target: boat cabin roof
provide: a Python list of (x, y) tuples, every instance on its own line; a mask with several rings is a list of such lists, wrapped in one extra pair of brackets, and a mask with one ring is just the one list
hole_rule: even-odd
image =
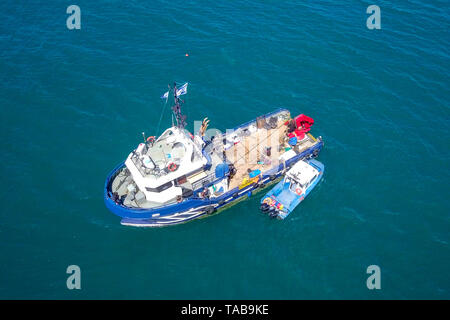
[(287, 177), (299, 183), (303, 186), (304, 186), (308, 183), (318, 174), (318, 170), (303, 160), (298, 162), (290, 169), (286, 175), (286, 177)]
[[(203, 141), (197, 137), (192, 136), (187, 130), (176, 127), (172, 127), (165, 130), (161, 136), (152, 144), (148, 143), (147, 144), (141, 143), (128, 157), (125, 163), (127, 167), (130, 171), (134, 179), (140, 188), (157, 188), (182, 176), (187, 175), (202, 168), (208, 161), (202, 153), (202, 145)], [(172, 171), (168, 169), (173, 163), (177, 168)]]

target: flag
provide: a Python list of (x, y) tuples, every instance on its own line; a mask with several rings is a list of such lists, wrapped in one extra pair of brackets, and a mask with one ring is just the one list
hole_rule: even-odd
[(162, 95), (161, 98), (162, 99), (168, 99), (169, 91), (168, 91)]
[(187, 93), (187, 89), (188, 83), (186, 83), (180, 87), (177, 91), (177, 96), (183, 95)]

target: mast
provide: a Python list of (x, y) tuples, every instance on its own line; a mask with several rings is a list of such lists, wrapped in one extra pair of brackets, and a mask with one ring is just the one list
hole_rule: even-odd
[(181, 106), (184, 101), (183, 101), (178, 97), (176, 84), (175, 82), (173, 87), (174, 101), (174, 105), (172, 109), (174, 113), (177, 125), (178, 128), (183, 129), (186, 125), (186, 115), (181, 114)]

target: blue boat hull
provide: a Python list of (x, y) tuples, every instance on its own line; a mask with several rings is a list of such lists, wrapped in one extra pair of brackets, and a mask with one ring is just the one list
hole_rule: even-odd
[[(248, 193), (253, 191), (263, 184), (267, 184), (274, 181), (299, 160), (317, 156), (323, 146), (323, 142), (320, 138), (317, 144), (288, 160), (285, 163), (286, 167), (282, 164), (263, 173), (262, 178), (258, 184), (254, 183), (241, 189), (237, 187), (214, 199), (205, 199), (195, 198), (187, 199), (181, 202), (149, 209), (137, 208), (131, 208), (115, 202), (110, 191), (112, 182), (121, 169), (125, 166), (124, 161), (110, 172), (105, 182), (104, 189), (104, 201), (107, 208), (116, 215), (122, 218), (121, 224), (130, 226), (153, 227), (173, 225), (182, 223), (210, 215), (216, 212), (220, 209), (242, 200)], [(247, 126), (255, 120), (252, 120), (237, 127), (233, 130)], [(266, 115), (266, 117), (281, 111), (286, 109), (279, 109)]]

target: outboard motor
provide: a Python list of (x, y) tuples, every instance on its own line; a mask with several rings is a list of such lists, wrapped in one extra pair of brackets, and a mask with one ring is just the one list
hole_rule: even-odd
[(275, 214), (275, 216), (277, 215), (277, 211), (275, 207), (271, 206), (269, 206), (269, 208), (266, 213), (271, 217), (273, 217)]
[(278, 215), (278, 214), (277, 210), (273, 209), (274, 210), (271, 210), (269, 214), (270, 218), (272, 218), (272, 219), (277, 217)]
[(262, 203), (260, 207), (260, 209), (263, 213), (267, 214), (270, 209), (270, 206), (266, 203)]

